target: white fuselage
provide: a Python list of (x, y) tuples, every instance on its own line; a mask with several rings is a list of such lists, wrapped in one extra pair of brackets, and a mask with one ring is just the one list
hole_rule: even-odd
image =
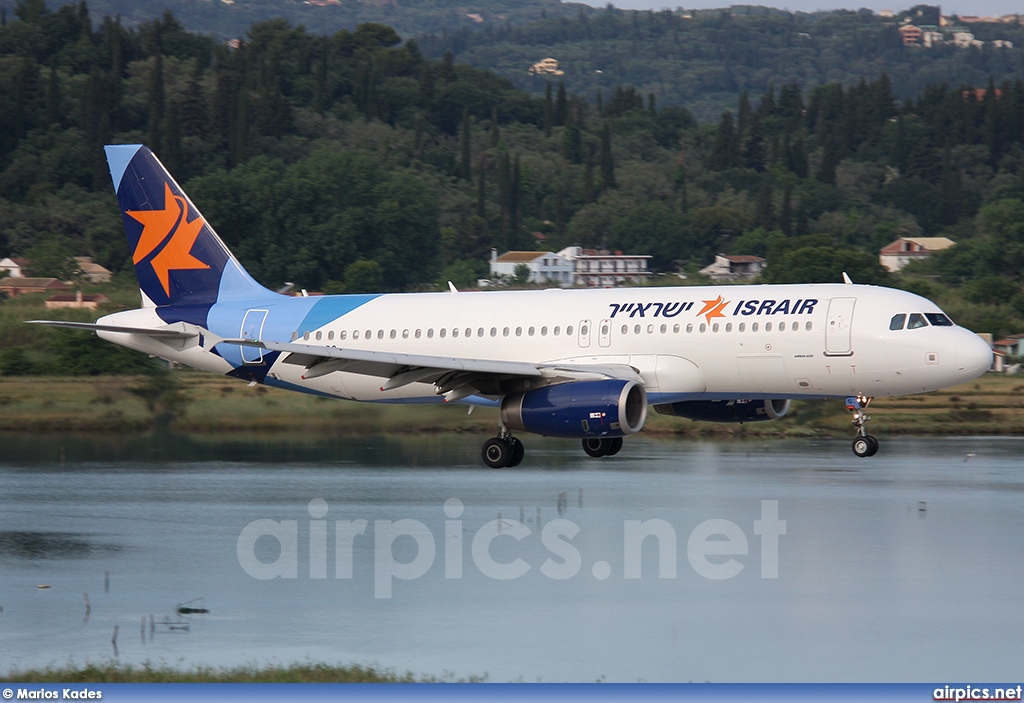
[[(225, 338), (244, 337), (361, 350), (399, 352), (468, 359), (627, 365), (637, 369), (652, 404), (699, 399), (888, 396), (930, 391), (973, 379), (988, 369), (992, 354), (986, 344), (970, 331), (954, 325), (892, 330), (889, 323), (896, 314), (942, 314), (933, 302), (903, 291), (859, 285), (818, 284), (814, 285), (684, 287), (400, 294), (352, 297), (293, 298), (282, 296), (217, 303), (209, 313), (209, 331)], [(415, 402), (439, 400), (432, 384), (413, 383), (385, 392), (379, 377), (340, 371), (304, 380), (302, 367), (276, 359), (264, 379), (269, 384), (360, 401)], [(222, 374), (264, 358), (260, 350), (220, 344), (215, 355), (197, 343), (173, 345), (135, 334), (99, 332), (105, 339), (174, 361)], [(153, 307), (108, 315), (99, 322), (138, 327), (165, 325)]]

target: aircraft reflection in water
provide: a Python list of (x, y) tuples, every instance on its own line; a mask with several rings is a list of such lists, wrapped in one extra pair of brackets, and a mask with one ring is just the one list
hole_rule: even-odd
[(851, 284), (837, 284), (476, 292), (289, 297), (266, 290), (247, 273), (152, 152), (143, 145), (106, 146), (107, 159), (122, 212), (142, 295), (142, 308), (104, 316), (97, 323), (33, 322), (92, 330), (106, 340), (172, 361), (261, 384), (349, 400), (390, 403), (454, 402), (501, 408), (498, 434), (483, 445), (483, 461), (493, 468), (519, 465), (525, 450), (512, 431), (581, 439), (587, 455), (598, 457), (619, 453), (623, 438), (642, 430), (650, 407), (660, 413), (701, 420), (743, 422), (780, 419), (796, 398), (845, 398), (857, 431), (852, 450), (859, 456), (874, 455), (879, 443), (864, 430), (870, 398), (930, 391), (972, 380), (990, 368), (990, 347), (970, 331), (955, 325), (932, 301), (903, 291)]

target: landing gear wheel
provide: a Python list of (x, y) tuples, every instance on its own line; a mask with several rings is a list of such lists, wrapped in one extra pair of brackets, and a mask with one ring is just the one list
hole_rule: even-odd
[(609, 447), (606, 456), (613, 456), (617, 454), (622, 448), (623, 444), (623, 440), (620, 436), (616, 438), (612, 438), (609, 443)]
[(496, 469), (507, 467), (512, 457), (512, 448), (506, 440), (497, 437), (487, 440), (484, 444), (482, 450), (482, 457), (484, 462), (488, 467)]
[(608, 441), (600, 438), (584, 438), (582, 441), (582, 446), (585, 453), (589, 456), (595, 458), (599, 458), (605, 456), (608, 452)]
[(510, 437), (508, 441), (511, 447), (511, 455), (506, 466), (508, 468), (516, 467), (521, 463), (525, 455), (525, 451), (523, 443), (520, 440)]
[(867, 434), (865, 430), (865, 424), (870, 418), (864, 411), (873, 399), (867, 396), (859, 395), (854, 397), (847, 397), (846, 402), (847, 410), (852, 413), (852, 423), (857, 433), (852, 445), (853, 452), (859, 457), (869, 457), (875, 455), (880, 447), (877, 439)]
[(853, 452), (859, 457), (870, 457), (877, 453), (879, 446), (877, 439), (870, 435), (858, 436), (852, 443)]

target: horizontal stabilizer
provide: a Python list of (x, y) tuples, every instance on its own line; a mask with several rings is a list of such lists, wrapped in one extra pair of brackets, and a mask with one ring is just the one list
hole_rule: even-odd
[(44, 320), (29, 320), (27, 324), (37, 324), (55, 327), (91, 331), (104, 331), (108, 332), (143, 335), (156, 338), (187, 339), (196, 337), (205, 333), (197, 328), (187, 329), (184, 324), (157, 328), (143, 328), (80, 322)]

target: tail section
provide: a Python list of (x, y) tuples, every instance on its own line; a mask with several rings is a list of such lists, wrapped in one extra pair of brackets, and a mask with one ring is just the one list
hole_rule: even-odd
[(145, 305), (158, 307), (188, 305), (208, 306), (222, 300), (270, 296), (274, 295), (255, 281), (235, 258), (149, 148), (137, 145), (107, 145), (105, 150), (114, 186), (120, 205), (135, 268)]

